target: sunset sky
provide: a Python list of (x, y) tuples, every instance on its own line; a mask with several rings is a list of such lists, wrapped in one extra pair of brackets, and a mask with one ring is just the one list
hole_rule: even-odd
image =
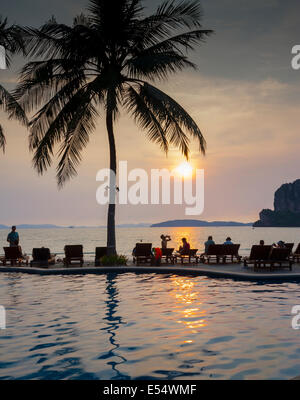
[[(272, 208), (274, 192), (280, 185), (300, 178), (299, 112), (300, 108), (300, 70), (296, 71), (291, 68), (291, 48), (300, 42), (300, 0), (201, 0), (204, 12), (203, 27), (214, 30), (215, 34), (190, 55), (199, 67), (198, 71), (188, 70), (171, 78), (168, 82), (156, 84), (178, 101), (196, 120), (207, 141), (207, 154), (203, 158), (194, 142), (191, 160), (194, 166), (205, 170), (205, 211), (198, 219), (253, 221), (257, 220), (259, 211), (264, 208)], [(8, 121), (5, 115), (0, 113), (1, 123), (6, 129), (7, 147), (5, 155), (0, 154), (0, 170), (1, 192), (0, 224), (45, 223), (64, 225), (104, 225), (106, 220), (106, 208), (96, 204), (96, 171), (108, 166), (108, 142), (103, 120), (99, 120), (98, 126), (84, 155), (77, 177), (68, 183), (63, 190), (58, 190), (55, 178), (55, 166), (42, 178), (32, 169), (27, 137), (29, 133), (15, 121)], [(122, 115), (116, 127), (116, 136), (119, 160), (128, 160), (129, 168), (172, 168), (185, 160), (177, 150), (171, 150), (167, 158), (156, 145), (149, 142), (145, 134), (126, 115)], [(82, 11), (87, 4), (87, 0), (22, 0), (1, 0), (1, 14), (8, 17), (10, 23), (39, 27), (54, 14), (58, 22), (71, 23), (74, 16)], [(163, 220), (185, 218), (183, 206), (118, 206), (117, 223), (159, 222)], [(17, 56), (10, 71), (0, 70), (0, 82), (9, 89), (13, 89), (17, 78), (16, 72), (25, 61)], [(152, 11), (162, 1), (156, 0), (145, 0), (146, 12)]]

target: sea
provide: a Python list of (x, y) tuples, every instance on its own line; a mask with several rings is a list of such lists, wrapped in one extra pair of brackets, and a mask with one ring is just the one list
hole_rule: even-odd
[[(244, 227), (199, 227), (177, 228), (153, 228), (149, 227), (127, 228), (116, 228), (117, 244), (117, 250), (119, 254), (130, 256), (137, 242), (152, 243), (153, 247), (159, 247), (161, 242), (160, 239), (161, 234), (170, 235), (172, 240), (168, 243), (170, 248), (178, 249), (181, 244), (181, 238), (185, 237), (190, 242), (191, 248), (198, 249), (200, 253), (204, 248), (204, 243), (211, 234), (217, 244), (222, 244), (229, 235), (233, 242), (241, 245), (240, 250), (240, 256), (248, 255), (253, 244), (258, 244), (261, 239), (265, 240), (266, 245), (276, 243), (280, 240), (291, 243), (295, 243), (295, 248), (300, 242), (300, 228), (256, 228)], [(28, 255), (32, 254), (32, 248), (45, 247), (50, 248), (51, 252), (59, 255), (63, 255), (65, 245), (70, 245), (83, 244), (86, 259), (93, 258), (96, 247), (106, 247), (106, 228), (60, 228), (58, 229), (19, 229), (20, 243), (22, 250)], [(0, 232), (0, 254), (3, 253), (2, 248), (7, 245), (6, 241), (9, 231), (1, 229)]]
[[(43, 276), (10, 272), (0, 273), (0, 304), (6, 315), (5, 324), (0, 331), (0, 380), (22, 379), (31, 380), (91, 380), (106, 379), (110, 380), (139, 379), (160, 380), (229, 379), (234, 380), (271, 379), (288, 380), (300, 375), (300, 332), (292, 322), (298, 317), (293, 314), (294, 307), (300, 304), (299, 282), (248, 282), (229, 279), (214, 279), (203, 276), (181, 276), (171, 273), (159, 275), (147, 273), (143, 268), (139, 274), (114, 272), (96, 275)], [(171, 247), (179, 247), (181, 237), (186, 237), (192, 246), (201, 250), (208, 235), (212, 235), (217, 243), (222, 243), (229, 235), (235, 243), (241, 243), (241, 255), (248, 254), (252, 245), (263, 238), (268, 244), (281, 240), (298, 244), (300, 240), (300, 229), (253, 229), (249, 227), (218, 228), (123, 228), (117, 230), (118, 252), (129, 256), (136, 242), (150, 242), (155, 246), (159, 246), (161, 233), (168, 234), (172, 237)], [(33, 229), (19, 230), (23, 250), (30, 254), (33, 247), (46, 246), (58, 254), (63, 252), (64, 244), (82, 244), (87, 257), (93, 257), (95, 246), (106, 246), (106, 229), (76, 229)], [(0, 241), (5, 246), (7, 231), (1, 230)]]

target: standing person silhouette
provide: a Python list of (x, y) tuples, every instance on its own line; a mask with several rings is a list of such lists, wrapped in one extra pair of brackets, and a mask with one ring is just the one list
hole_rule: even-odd
[(171, 237), (168, 235), (164, 236), (166, 235), (161, 235), (161, 247), (162, 249), (166, 249), (167, 248), (167, 244), (170, 240), (171, 242)]
[(10, 247), (15, 247), (19, 245), (19, 235), (17, 231), (16, 230), (16, 226), (12, 226), (12, 231), (8, 234), (7, 238), (7, 242), (11, 243), (10, 244)]

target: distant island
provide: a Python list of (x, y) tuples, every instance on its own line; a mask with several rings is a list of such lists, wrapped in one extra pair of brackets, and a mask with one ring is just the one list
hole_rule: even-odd
[(252, 223), (246, 223), (227, 221), (213, 221), (211, 222), (199, 220), (192, 220), (186, 219), (182, 220), (174, 220), (158, 223), (150, 226), (155, 228), (158, 227), (232, 227), (251, 226), (254, 224)]
[[(33, 225), (31, 224), (21, 224), (16, 226), (18, 227), (16, 228), (21, 229), (55, 229), (62, 228), (62, 227), (54, 225), (48, 224)], [(0, 229), (11, 229), (11, 226), (8, 226), (0, 224)]]
[(294, 182), (282, 185), (275, 193), (274, 200), (274, 210), (266, 209), (262, 210), (260, 214), (260, 219), (254, 223), (254, 227), (300, 227), (300, 178)]
[[(17, 224), (17, 229), (85, 229), (92, 228), (96, 229), (97, 228), (106, 229), (106, 226), (60, 226), (49, 224)], [(115, 226), (118, 228), (139, 228), (150, 227), (150, 224), (142, 223), (138, 224), (123, 224)], [(0, 229), (3, 229), (7, 230), (11, 229), (11, 226), (0, 224)]]

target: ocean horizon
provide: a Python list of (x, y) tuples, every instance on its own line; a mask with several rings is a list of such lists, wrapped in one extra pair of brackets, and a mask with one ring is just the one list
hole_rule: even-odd
[[(300, 241), (300, 228), (255, 228), (244, 226), (240, 227), (200, 227), (178, 228), (155, 228), (151, 227), (141, 228), (136, 227), (124, 229), (120, 227), (116, 229), (117, 245), (117, 250), (119, 254), (130, 256), (137, 242), (152, 243), (154, 247), (160, 247), (161, 242), (160, 238), (161, 234), (171, 235), (172, 240), (169, 242), (168, 247), (178, 249), (181, 244), (181, 238), (186, 237), (190, 243), (192, 248), (197, 248), (201, 253), (204, 248), (204, 243), (209, 235), (212, 235), (216, 243), (223, 243), (229, 235), (233, 242), (241, 245), (240, 250), (240, 255), (244, 256), (249, 255), (252, 245), (258, 244), (261, 239), (265, 240), (266, 244), (276, 243), (280, 240), (291, 243), (295, 243), (296, 247)], [(78, 228), (72, 229), (68, 228), (50, 229), (18, 229), (22, 250), (27, 254), (31, 254), (33, 248), (44, 247), (50, 248), (51, 252), (61, 255), (64, 254), (64, 245), (82, 244), (88, 259), (93, 257), (96, 247), (106, 247), (106, 236), (107, 232), (106, 228), (90, 228)], [(0, 229), (0, 242), (1, 246), (0, 253), (7, 244), (6, 239), (10, 230)]]

